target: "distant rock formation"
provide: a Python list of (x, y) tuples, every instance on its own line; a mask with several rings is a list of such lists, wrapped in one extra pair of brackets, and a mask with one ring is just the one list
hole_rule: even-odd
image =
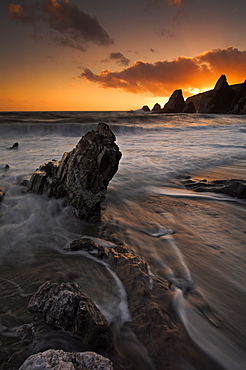
[(221, 75), (216, 84), (213, 90), (208, 91), (190, 97), (186, 99), (186, 104), (193, 103), (197, 112), (199, 113), (214, 114), (246, 114), (246, 80), (243, 84), (229, 85), (225, 75)]
[(219, 114), (246, 114), (246, 79), (243, 84), (229, 85), (225, 75), (221, 75), (215, 85), (214, 89), (198, 94), (191, 96), (184, 101), (181, 89), (174, 91), (166, 104), (161, 108), (160, 104), (156, 103), (152, 110), (153, 113), (194, 113)]
[(150, 108), (146, 105), (145, 105), (140, 109), (146, 112), (149, 112), (150, 110)]
[(182, 112), (183, 113), (196, 113), (196, 110), (194, 105), (192, 101), (188, 102), (187, 105), (186, 103), (184, 108)]
[(159, 103), (156, 103), (152, 109), (152, 112), (155, 113), (160, 113), (161, 111), (161, 107)]
[(64, 153), (61, 161), (52, 160), (40, 166), (33, 174), (29, 183), (29, 191), (39, 194), (46, 194), (50, 197), (60, 198), (61, 197), (65, 198), (67, 204), (74, 207), (76, 215), (80, 218), (85, 219), (91, 222), (99, 222), (101, 214), (101, 202), (105, 199), (107, 187), (109, 182), (117, 171), (120, 158), (122, 154), (115, 142), (115, 136), (106, 123), (99, 123), (96, 131), (90, 131), (84, 136), (81, 139), (73, 150), (68, 153)]
[(182, 94), (182, 90), (180, 88), (179, 90), (175, 90), (169, 99), (169, 101), (165, 104), (163, 109), (160, 111), (163, 113), (181, 113), (185, 107), (185, 105), (186, 105)]
[(113, 366), (110, 360), (96, 353), (92, 352), (66, 352), (59, 350), (50, 349), (46, 351), (35, 354), (28, 357), (19, 369), (20, 370), (49, 369), (60, 370), (58, 369), (71, 370), (89, 370), (93, 369), (98, 370), (113, 370)]

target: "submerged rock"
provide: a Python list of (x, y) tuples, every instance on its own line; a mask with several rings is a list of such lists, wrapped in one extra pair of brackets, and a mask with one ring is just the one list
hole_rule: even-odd
[(182, 94), (182, 90), (180, 89), (176, 90), (175, 90), (169, 99), (169, 101), (165, 104), (163, 110), (162, 108), (162, 113), (181, 113), (185, 107), (186, 105)]
[[(70, 250), (84, 250), (96, 257), (108, 263), (111, 269), (115, 272), (122, 282), (126, 290), (127, 294), (129, 307), (132, 318), (132, 322), (126, 323), (122, 329), (126, 342), (121, 349), (124, 353), (124, 358), (137, 357), (139, 365), (135, 365), (129, 368), (144, 369), (158, 369), (169, 368), (170, 364), (176, 361), (174, 354), (180, 344), (184, 339), (182, 335), (178, 330), (176, 326), (171, 312), (172, 298), (172, 293), (168, 287), (168, 282), (157, 278), (150, 275), (148, 266), (145, 260), (125, 245), (116, 245), (112, 247), (105, 247), (88, 238), (82, 238), (74, 241), (70, 244)], [(134, 332), (141, 344), (136, 345), (133, 338)], [(133, 347), (135, 353), (131, 353)], [(153, 360), (154, 366), (152, 365)], [(127, 330), (132, 330), (133, 332)]]
[(112, 354), (114, 347), (111, 329), (106, 319), (91, 299), (82, 292), (77, 284), (63, 283), (59, 284), (50, 282), (45, 282), (33, 296), (29, 302), (28, 309), (32, 311), (42, 312), (46, 323), (63, 329), (81, 337), (85, 343), (92, 346), (97, 350)]
[(10, 149), (18, 149), (19, 145), (19, 144), (20, 143), (16, 142), (8, 149), (12, 150)]
[(19, 369), (20, 370), (48, 369), (61, 370), (113, 370), (112, 362), (108, 359), (96, 353), (92, 352), (65, 352), (61, 350), (55, 350), (51, 349), (44, 352), (41, 352), (28, 357)]
[(241, 179), (220, 180), (208, 181), (205, 179), (201, 181), (201, 180), (190, 179), (186, 179), (181, 181), (182, 183), (185, 187), (194, 191), (201, 192), (210, 192), (221, 193), (234, 197), (241, 199), (246, 199), (246, 181)]
[(109, 182), (117, 171), (121, 153), (115, 142), (116, 138), (109, 126), (103, 123), (99, 123), (96, 131), (90, 131), (84, 136), (81, 139), (73, 150), (68, 153), (64, 153), (61, 161), (52, 160), (42, 165), (35, 171), (30, 180), (29, 187), (29, 191), (40, 194), (46, 194), (50, 197), (52, 196), (58, 198), (62, 197), (66, 199), (66, 204), (74, 207), (76, 215), (80, 218), (85, 219), (91, 222), (96, 222), (100, 220), (101, 212), (101, 202), (105, 199), (107, 187)]

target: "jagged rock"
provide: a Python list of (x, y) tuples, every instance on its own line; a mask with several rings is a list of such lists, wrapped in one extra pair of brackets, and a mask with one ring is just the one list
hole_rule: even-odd
[(59, 370), (113, 370), (112, 362), (108, 359), (94, 352), (65, 352), (61, 350), (55, 350), (51, 349), (44, 352), (41, 352), (28, 357), (19, 369), (20, 370), (48, 369)]
[(144, 105), (141, 109), (146, 112), (149, 112), (150, 110), (150, 108), (146, 105)]
[(183, 113), (196, 113), (196, 110), (194, 105), (193, 102), (188, 102), (188, 104), (186, 104), (182, 112)]
[(81, 139), (73, 150), (68, 153), (64, 153), (61, 161), (52, 160), (42, 165), (35, 171), (30, 180), (29, 185), (29, 191), (40, 194), (46, 194), (50, 197), (52, 196), (57, 198), (64, 197), (68, 205), (74, 207), (76, 215), (80, 218), (85, 219), (91, 222), (96, 222), (100, 220), (101, 212), (101, 202), (105, 199), (107, 187), (109, 182), (117, 171), (121, 153), (115, 142), (115, 136), (106, 123), (99, 123), (96, 131), (90, 131), (84, 136)]
[(182, 183), (185, 187), (194, 191), (201, 192), (210, 192), (221, 193), (234, 197), (241, 199), (246, 199), (246, 181), (241, 179), (220, 180), (208, 181), (205, 179), (201, 181), (202, 180), (189, 179), (185, 179), (181, 181)]
[(175, 90), (169, 99), (169, 101), (165, 104), (163, 110), (162, 108), (162, 113), (178, 113), (182, 112), (186, 105), (182, 94), (182, 90), (180, 88), (179, 90)]
[(246, 114), (246, 79), (243, 84), (239, 85), (239, 87), (235, 92), (235, 96), (232, 103), (232, 110), (228, 113), (235, 114)]
[(38, 290), (33, 296), (29, 302), (28, 309), (32, 311), (42, 312), (46, 323), (59, 327), (74, 334), (81, 336), (84, 342), (89, 345), (92, 345), (95, 350), (106, 352), (108, 354), (112, 354), (114, 350), (112, 332), (108, 322), (90, 298), (83, 294), (77, 284), (63, 283), (59, 284), (50, 282), (47, 282), (40, 286)]
[(0, 203), (3, 199), (5, 194), (5, 188), (2, 186), (0, 186)]
[(159, 103), (156, 103), (152, 109), (152, 112), (156, 113), (160, 113), (161, 109), (161, 107)]
[(227, 80), (225, 75), (221, 75), (216, 84), (214, 88), (211, 92), (202, 102), (199, 111), (199, 113), (219, 113), (224, 114), (229, 112), (231, 107), (232, 101), (234, 96), (234, 92), (228, 84)]

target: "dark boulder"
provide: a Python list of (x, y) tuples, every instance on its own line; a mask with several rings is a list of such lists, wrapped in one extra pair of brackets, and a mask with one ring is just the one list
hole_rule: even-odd
[(175, 90), (169, 99), (169, 101), (165, 104), (163, 110), (162, 108), (162, 113), (178, 113), (182, 112), (186, 105), (182, 94), (182, 90), (180, 89), (176, 90)]
[(233, 89), (229, 86), (225, 75), (221, 75), (216, 84), (214, 88), (202, 101), (200, 106), (199, 113), (213, 113), (218, 114), (216, 113), (224, 114), (229, 112), (231, 108), (232, 102), (234, 97), (234, 93)]
[(66, 352), (59, 350), (50, 349), (44, 352), (41, 352), (28, 357), (19, 369), (20, 370), (48, 369), (61, 370), (61, 369), (66, 370), (113, 370), (113, 366), (110, 360), (96, 353), (92, 352)]
[(188, 104), (186, 104), (182, 112), (183, 113), (196, 113), (196, 110), (194, 105), (193, 102), (188, 102)]
[(64, 197), (67, 205), (74, 207), (76, 215), (80, 218), (85, 219), (91, 222), (96, 222), (100, 220), (101, 212), (101, 202), (105, 199), (107, 187), (109, 182), (117, 171), (119, 162), (121, 157), (121, 153), (115, 142), (115, 136), (106, 123), (99, 123), (96, 131), (90, 131), (84, 136), (81, 139), (73, 150), (68, 153), (64, 153), (61, 161), (52, 160), (42, 165), (35, 171), (30, 180), (29, 185), (29, 191), (40, 194), (46, 194), (50, 197), (52, 196), (56, 198)]
[(160, 113), (161, 111), (161, 107), (159, 103), (156, 103), (152, 109), (152, 112), (155, 113)]
[(145, 105), (140, 109), (146, 112), (149, 112), (150, 110), (150, 108), (146, 105)]
[(20, 143), (16, 142), (8, 149), (18, 149), (19, 145), (19, 144)]
[(33, 296), (29, 302), (28, 306), (28, 310), (40, 312), (43, 314), (46, 323), (59, 327), (76, 335), (82, 337), (84, 343), (93, 346), (94, 350), (102, 351), (108, 354), (112, 354), (114, 350), (112, 332), (108, 322), (96, 306), (93, 301), (82, 292), (77, 284), (63, 283), (60, 284), (49, 282), (43, 284)]
[(220, 180), (208, 181), (205, 179), (201, 181), (202, 180), (190, 179), (185, 179), (181, 181), (184, 186), (188, 189), (199, 192), (210, 192), (221, 193), (234, 197), (241, 199), (246, 199), (246, 181), (241, 179)]

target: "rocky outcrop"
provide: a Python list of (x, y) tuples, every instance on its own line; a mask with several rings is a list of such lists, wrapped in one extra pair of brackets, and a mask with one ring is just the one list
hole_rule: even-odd
[(239, 85), (234, 91), (235, 91), (235, 95), (233, 100), (231, 110), (229, 113), (234, 114), (246, 114), (246, 79), (243, 84)]
[(216, 114), (246, 114), (246, 80), (243, 84), (229, 85), (225, 75), (221, 75), (216, 84), (213, 90), (210, 90), (187, 98), (186, 103), (187, 104), (193, 103), (197, 112), (209, 114), (209, 113)]
[(65, 198), (66, 204), (73, 207), (77, 216), (80, 218), (85, 219), (91, 222), (96, 222), (100, 220), (101, 206), (101, 202), (105, 199), (107, 187), (109, 182), (117, 171), (121, 153), (115, 142), (116, 139), (109, 126), (103, 123), (99, 123), (96, 131), (90, 131), (84, 136), (81, 139), (73, 150), (68, 153), (64, 153), (61, 161), (52, 160), (42, 165), (35, 171), (30, 180), (29, 185), (29, 191), (39, 194), (46, 194), (50, 197), (60, 198), (61, 197)]
[(145, 112), (149, 112), (150, 110), (150, 108), (146, 105), (145, 105), (140, 109), (143, 110)]
[(161, 111), (161, 107), (159, 103), (156, 103), (152, 109), (152, 112), (155, 113), (160, 113)]
[(221, 75), (214, 88), (208, 96), (202, 101), (199, 109), (199, 113), (219, 113), (224, 114), (229, 112), (231, 108), (232, 101), (234, 96), (234, 93), (230, 86), (229, 86), (225, 75)]
[(188, 105), (187, 103), (182, 111), (182, 113), (196, 113), (196, 110), (194, 105), (193, 102), (188, 102)]
[(96, 353), (92, 352), (65, 352), (61, 350), (55, 350), (51, 349), (44, 352), (41, 352), (28, 357), (19, 369), (20, 370), (48, 369), (52, 370), (113, 370), (112, 362), (108, 359)]
[(182, 94), (182, 90), (180, 88), (179, 90), (175, 90), (169, 99), (169, 101), (165, 104), (163, 110), (162, 108), (162, 113), (178, 113), (182, 112), (186, 105)]
[(184, 186), (189, 189), (194, 191), (201, 192), (210, 192), (221, 193), (234, 197), (241, 199), (246, 199), (246, 181), (241, 179), (219, 180), (209, 181), (205, 180), (207, 179), (199, 180), (188, 178), (185, 179), (181, 181)]
[(59, 327), (76, 335), (82, 337), (84, 343), (92, 346), (98, 351), (102, 351), (108, 354), (112, 354), (114, 350), (112, 334), (109, 324), (105, 318), (90, 298), (83, 294), (77, 284), (63, 283), (59, 284), (50, 282), (45, 282), (33, 296), (29, 302), (28, 309), (32, 311), (41, 312), (46, 323)]

